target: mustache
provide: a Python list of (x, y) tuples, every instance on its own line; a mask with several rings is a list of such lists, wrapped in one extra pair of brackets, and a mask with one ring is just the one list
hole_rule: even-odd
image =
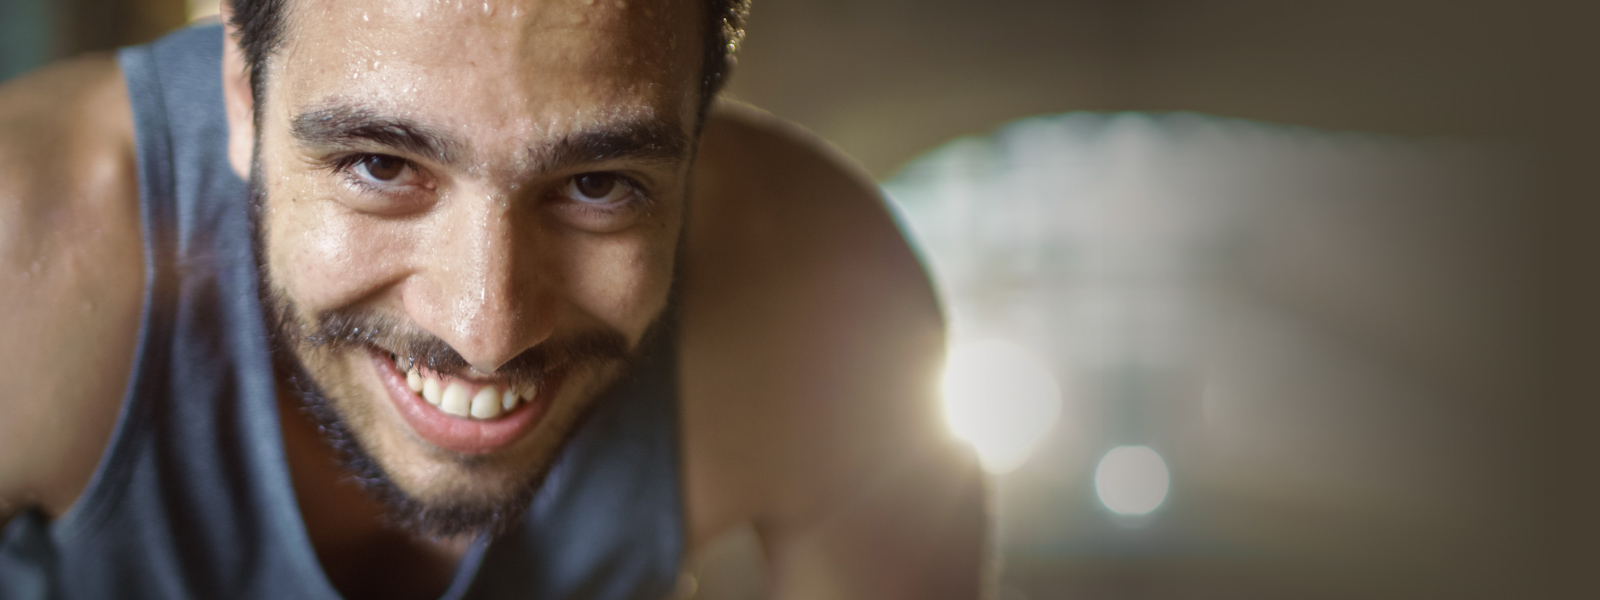
[[(337, 309), (319, 313), (308, 323), (294, 319), (292, 303), (280, 304), (278, 332), (283, 342), (305, 349), (328, 350), (365, 350), (374, 348), (394, 355), (403, 367), (421, 366), (438, 373), (459, 374), (472, 371), (473, 367), (465, 358), (445, 341), (410, 323), (388, 315), (365, 309)], [(560, 334), (524, 351), (499, 367), (493, 374), (514, 386), (523, 384), (542, 385), (549, 375), (586, 363), (600, 363), (631, 360), (634, 353), (625, 335), (615, 330), (596, 328), (565, 335)]]

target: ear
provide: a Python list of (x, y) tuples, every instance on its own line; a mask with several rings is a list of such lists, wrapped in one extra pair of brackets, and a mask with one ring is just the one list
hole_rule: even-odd
[(231, 2), (224, 0), (220, 3), (220, 16), (224, 31), (222, 68), (222, 90), (229, 132), (228, 147), (228, 159), (233, 169), (240, 178), (248, 181), (254, 148), (254, 110), (248, 66), (238, 42), (239, 34), (232, 22)]

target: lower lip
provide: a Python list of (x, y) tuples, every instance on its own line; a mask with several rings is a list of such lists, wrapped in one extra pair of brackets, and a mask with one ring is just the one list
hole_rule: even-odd
[(387, 354), (373, 353), (373, 362), (381, 382), (401, 416), (419, 437), (438, 448), (464, 454), (481, 455), (493, 453), (510, 445), (520, 439), (538, 423), (547, 410), (550, 400), (561, 385), (561, 375), (550, 376), (533, 399), (520, 403), (509, 412), (491, 420), (473, 420), (451, 416), (428, 403), (408, 386), (404, 375), (400, 373)]

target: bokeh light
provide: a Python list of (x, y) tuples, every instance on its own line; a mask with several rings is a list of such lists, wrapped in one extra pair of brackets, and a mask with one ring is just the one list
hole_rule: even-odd
[(1134, 516), (1148, 514), (1160, 506), (1167, 495), (1170, 483), (1168, 470), (1164, 461), (1155, 451), (1146, 446), (1119, 446), (1109, 451), (1100, 461), (1095, 474), (1095, 485), (1097, 494), (1104, 505), (1117, 514)]
[(955, 345), (949, 353), (942, 383), (945, 417), (953, 433), (974, 446), (985, 469), (996, 474), (1008, 472), (1021, 465), (1038, 442), (1054, 425), (1060, 414), (1061, 395), (1060, 388), (1048, 367), (1029, 351), (1015, 344), (999, 340), (987, 340)]

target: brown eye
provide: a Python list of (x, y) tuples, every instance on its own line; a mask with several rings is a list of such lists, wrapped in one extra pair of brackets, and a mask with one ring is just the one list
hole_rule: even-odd
[(379, 182), (391, 182), (401, 177), (407, 165), (404, 160), (392, 156), (382, 155), (369, 155), (359, 160), (356, 166), (372, 179)]
[(571, 176), (566, 179), (562, 188), (553, 195), (551, 206), (569, 219), (569, 223), (580, 229), (596, 232), (614, 232), (625, 228), (638, 220), (649, 200), (649, 196), (635, 179), (617, 172), (599, 171)]
[(615, 178), (606, 174), (593, 173), (576, 176), (572, 182), (577, 193), (586, 198), (579, 198), (584, 200), (597, 201), (604, 200), (614, 190), (617, 185)]

